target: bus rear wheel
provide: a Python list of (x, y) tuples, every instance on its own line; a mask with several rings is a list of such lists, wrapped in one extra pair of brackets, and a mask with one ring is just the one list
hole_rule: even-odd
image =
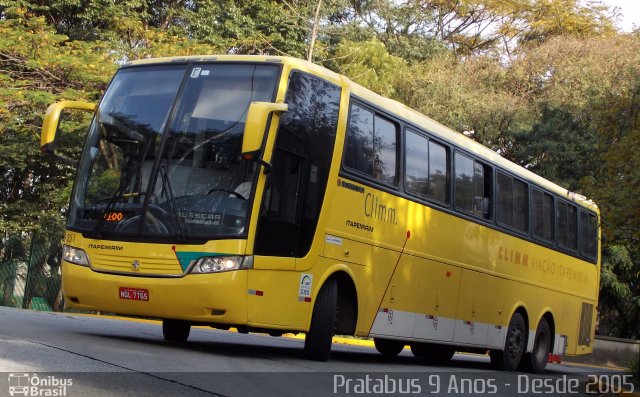
[(430, 363), (437, 364), (443, 364), (448, 362), (453, 356), (455, 352), (454, 348), (450, 346), (427, 343), (414, 343), (410, 345), (413, 355)]
[(191, 326), (187, 321), (164, 319), (163, 322), (163, 335), (165, 340), (171, 342), (177, 342), (181, 343), (186, 341), (190, 333)]
[(334, 334), (335, 326), (337, 302), (337, 294), (338, 290), (336, 280), (329, 280), (321, 289), (318, 294), (313, 310), (310, 328), (306, 335), (304, 348), (305, 356), (310, 359), (318, 361), (327, 361), (331, 352), (332, 339)]
[(544, 317), (540, 321), (536, 330), (533, 349), (532, 353), (526, 353), (522, 360), (521, 367), (523, 370), (537, 374), (544, 372), (544, 370), (548, 362), (549, 355), (551, 348), (551, 330), (548, 322)]
[(504, 350), (493, 350), (490, 352), (491, 364), (497, 369), (511, 372), (516, 370), (521, 361), (526, 349), (526, 334), (527, 336), (526, 324), (523, 317), (520, 313), (515, 313), (512, 317), (508, 326)]
[(395, 356), (399, 354), (404, 348), (405, 342), (397, 340), (374, 338), (374, 344), (377, 351), (382, 354), (386, 356)]

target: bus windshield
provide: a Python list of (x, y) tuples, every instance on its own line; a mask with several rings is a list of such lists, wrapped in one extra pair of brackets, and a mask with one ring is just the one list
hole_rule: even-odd
[(191, 239), (204, 240), (223, 237), (240, 237), (245, 235), (256, 170), (255, 164), (241, 159), (240, 155), (246, 115), (251, 101), (273, 101), (278, 71), (277, 66), (244, 64), (173, 64), (124, 68), (117, 73), (105, 94), (92, 123), (80, 165), (70, 208), (69, 228), (99, 236), (137, 236), (183, 241)]

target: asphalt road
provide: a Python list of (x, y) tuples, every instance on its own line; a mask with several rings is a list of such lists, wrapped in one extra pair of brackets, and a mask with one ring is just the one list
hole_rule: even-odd
[[(15, 395), (102, 396), (120, 395), (135, 396), (201, 396), (297, 396), (434, 394), (441, 395), (552, 395), (583, 394), (590, 381), (604, 374), (600, 369), (562, 365), (549, 365), (546, 375), (536, 377), (521, 373), (506, 373), (493, 371), (486, 356), (456, 354), (448, 366), (430, 366), (413, 357), (407, 349), (395, 358), (384, 357), (370, 347), (354, 346), (334, 343), (331, 360), (326, 363), (308, 361), (302, 357), (303, 339), (278, 338), (257, 334), (246, 335), (204, 328), (193, 328), (187, 344), (170, 344), (163, 340), (160, 323), (133, 321), (58, 313), (36, 312), (0, 307), (0, 397), (13, 391)], [(30, 394), (21, 394), (21, 387), (26, 385)]]

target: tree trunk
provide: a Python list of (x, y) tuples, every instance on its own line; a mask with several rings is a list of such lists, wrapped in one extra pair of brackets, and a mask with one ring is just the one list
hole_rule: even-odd
[(318, 30), (319, 21), (321, 5), (322, 5), (322, 0), (318, 0), (315, 12), (312, 30), (310, 42), (307, 57), (308, 61), (312, 62), (313, 58), (313, 52), (316, 38)]

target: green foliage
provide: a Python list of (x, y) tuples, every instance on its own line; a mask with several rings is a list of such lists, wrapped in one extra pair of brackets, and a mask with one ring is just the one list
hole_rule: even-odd
[(611, 245), (605, 251), (603, 257), (601, 280), (600, 313), (599, 331), (604, 334), (637, 339), (640, 338), (640, 291), (640, 253), (637, 248), (619, 245)]
[(306, 51), (305, 41), (307, 32), (306, 21), (300, 13), (288, 3), (262, 0), (249, 2), (234, 0), (204, 0), (196, 2), (197, 6), (185, 16), (190, 20), (186, 28), (193, 37), (206, 43), (217, 43), (233, 53), (252, 54), (289, 55), (304, 58)]
[[(39, 131), (44, 113), (50, 103), (63, 99), (90, 100), (95, 101), (115, 67), (112, 59), (106, 54), (102, 43), (70, 42), (65, 36), (58, 34), (40, 17), (0, 20), (0, 65), (4, 72), (0, 89), (0, 144), (4, 148), (0, 153), (0, 172), (3, 177), (0, 181), (0, 229), (8, 231), (34, 230), (62, 224), (62, 209), (69, 198), (56, 195), (60, 187), (69, 184), (75, 170), (71, 168), (42, 157), (39, 151)], [(84, 133), (78, 130), (80, 119), (71, 119), (77, 138), (76, 152)]]
[(344, 40), (337, 45), (333, 54), (333, 61), (331, 66), (338, 71), (360, 84), (384, 96), (393, 96), (394, 92), (394, 86), (397, 82), (398, 76), (404, 75), (406, 67), (406, 62), (401, 58), (389, 54), (384, 44), (376, 39), (363, 42), (355, 42)]

